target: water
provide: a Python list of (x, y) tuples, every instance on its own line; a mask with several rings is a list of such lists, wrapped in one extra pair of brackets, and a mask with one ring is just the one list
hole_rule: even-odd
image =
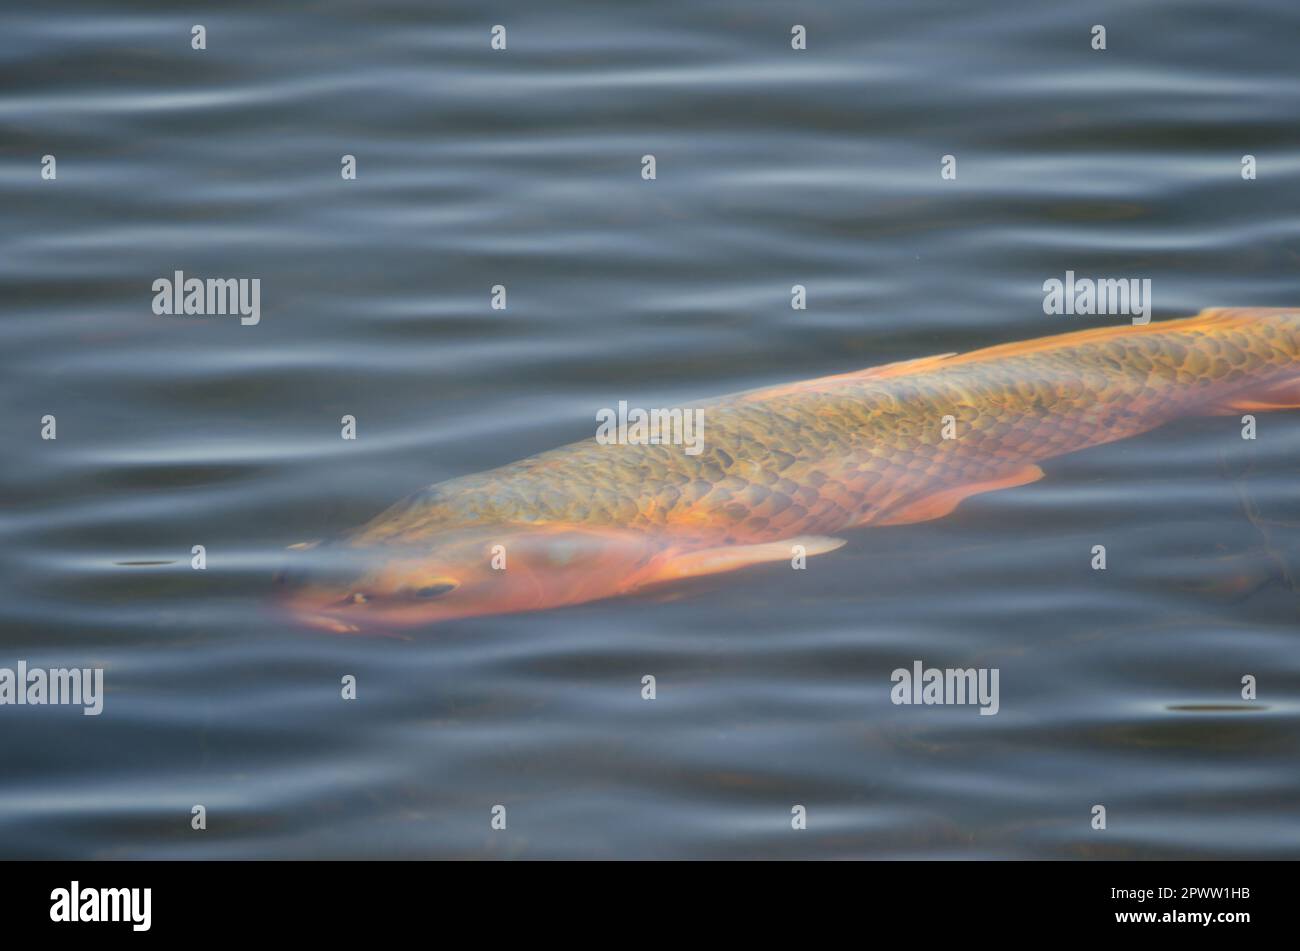
[[(1296, 654), (1300, 413), (1261, 415), (1259, 439), (1246, 443), (1234, 418), (1188, 419), (1156, 433), (1047, 463), (1043, 482), (973, 500), (944, 521), (859, 532), (797, 576), (781, 565), (691, 582), (660, 594), (538, 614), (465, 620), (387, 640), (296, 631), (266, 609), (283, 546), (357, 524), (417, 487), (592, 435), (595, 410), (623, 399), (648, 407), (1109, 322), (1042, 314), (1042, 281), (1065, 274), (1152, 278), (1157, 320), (1215, 305), (1300, 304), (1300, 139), (1295, 6), (1287, 2), (1056, 5), (917, 1), (864, 4), (678, 3), (427, 4), (256, 4), (191, 14), (162, 3), (15, 8), (0, 15), (0, 345), (5, 411), (0, 666), (103, 666), (107, 695), (101, 717), (59, 707), (0, 707), (0, 855), (8, 857), (1300, 857), (1300, 654)], [(151, 283), (179, 269), (194, 275), (262, 279), (262, 323), (154, 317)], [(1000, 669), (1001, 712), (889, 704), (890, 671), (914, 662)], [(508, 51), (488, 50), (492, 24), (508, 26)], [(1091, 24), (1108, 26), (1108, 50), (1089, 49)], [(809, 50), (789, 50), (794, 22), (808, 27)], [(189, 49), (194, 21), (207, 25), (208, 50)], [(808, 286), (808, 310), (789, 309), (793, 283)], [(957, 181), (939, 180), (941, 155), (957, 156)], [(508, 286), (508, 310), (488, 308), (492, 285)], [(1089, 569), (1092, 545), (1107, 545), (1108, 571)], [(338, 438), (343, 414), (358, 419), (359, 440)], [(809, 829), (791, 831), (792, 805), (807, 806)], [(1108, 807), (1108, 830), (1089, 828), (1094, 803)], [(43, 415), (57, 416), (57, 441), (38, 438)], [(42, 155), (56, 155), (58, 180), (40, 180)], [(488, 828), (493, 805), (508, 807), (508, 829)], [(208, 808), (208, 831), (190, 830), (194, 804)], [(1239, 176), (1244, 153), (1258, 156), (1258, 180)], [(358, 157), (357, 181), (339, 177), (344, 153)], [(1245, 674), (1259, 678), (1259, 700), (1240, 699)], [(207, 571), (189, 569), (194, 544), (207, 546)], [(640, 699), (642, 675), (657, 677), (658, 700)], [(639, 178), (645, 153), (657, 156), (657, 181)], [(351, 674), (359, 699), (340, 700), (340, 678)]]

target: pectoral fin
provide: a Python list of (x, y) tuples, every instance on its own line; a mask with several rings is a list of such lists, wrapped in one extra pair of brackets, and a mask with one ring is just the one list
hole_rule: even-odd
[(869, 520), (871, 525), (902, 525), (932, 520), (947, 516), (965, 499), (977, 494), (1029, 484), (1043, 477), (1044, 473), (1037, 465), (1030, 464), (1008, 475), (983, 482), (962, 485), (943, 489), (908, 502), (901, 508), (888, 512), (882, 518)]
[(805, 556), (817, 555), (835, 550), (847, 543), (844, 539), (822, 536), (799, 536), (779, 541), (752, 545), (726, 546), (685, 552), (673, 557), (663, 565), (654, 580), (660, 581), (727, 572), (766, 562), (790, 561), (797, 553), (794, 546), (802, 546)]

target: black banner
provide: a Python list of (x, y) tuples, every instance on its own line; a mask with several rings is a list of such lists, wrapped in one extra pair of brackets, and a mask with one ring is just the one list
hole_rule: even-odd
[(1288, 922), (1291, 866), (1284, 863), (1035, 863), (1031, 862), (677, 863), (218, 862), (214, 863), (155, 862), (53, 863), (6, 863), (0, 870), (6, 881), (0, 907), (8, 937), (72, 935), (79, 941), (131, 937), (227, 939), (278, 934), (329, 941), (375, 935), (375, 928), (416, 930), (434, 921), (559, 926), (571, 933), (622, 920), (628, 929), (659, 928), (675, 918), (705, 916), (731, 926), (787, 918), (790, 926), (851, 914), (855, 933), (923, 940), (999, 935), (1031, 937), (1045, 933), (1184, 938), (1198, 933), (1228, 942)]

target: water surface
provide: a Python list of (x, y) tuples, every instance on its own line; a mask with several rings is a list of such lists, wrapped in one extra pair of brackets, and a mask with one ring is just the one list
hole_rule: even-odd
[[(590, 436), (601, 406), (652, 406), (1113, 322), (1042, 314), (1042, 281), (1065, 274), (1152, 279), (1157, 320), (1215, 305), (1300, 305), (1300, 91), (1295, 4), (946, 2), (427, 3), (175, 7), (58, 2), (0, 13), (0, 354), (5, 412), (0, 524), (0, 666), (103, 666), (108, 692), (102, 716), (49, 707), (0, 707), (0, 855), (7, 857), (1300, 857), (1300, 655), (1297, 651), (1300, 413), (1263, 415), (1252, 443), (1232, 418), (1188, 419), (1156, 433), (1047, 463), (1044, 481), (972, 500), (944, 521), (861, 532), (799, 574), (780, 565), (696, 581), (652, 596), (442, 625), (398, 639), (336, 637), (292, 629), (266, 607), (283, 546), (356, 525), (416, 488)], [(262, 279), (262, 323), (155, 317), (151, 283), (173, 273)], [(998, 667), (1002, 709), (892, 706), (889, 673), (918, 659), (934, 667)], [(193, 22), (208, 27), (207, 51), (189, 48)], [(508, 50), (488, 49), (495, 23), (508, 26)], [(790, 50), (792, 24), (807, 26), (809, 49)], [(1107, 25), (1108, 50), (1089, 48), (1094, 23)], [(808, 310), (790, 310), (794, 283), (808, 287)], [(57, 416), (58, 440), (38, 438), (43, 415)], [(360, 438), (339, 439), (342, 415), (356, 416)], [(208, 831), (190, 830), (193, 805), (207, 806)], [(809, 829), (790, 829), (792, 805), (807, 806)], [(957, 156), (957, 180), (939, 179), (942, 155)], [(493, 805), (508, 807), (508, 829), (488, 828)], [(488, 307), (494, 284), (508, 286), (507, 310)], [(1106, 832), (1089, 827), (1093, 804), (1108, 808)], [(340, 178), (341, 155), (357, 156), (357, 180)], [(57, 181), (40, 180), (44, 154), (57, 156)], [(1258, 677), (1259, 700), (1241, 700), (1244, 675)], [(1107, 571), (1089, 568), (1095, 544), (1108, 547)], [(207, 546), (208, 569), (190, 570), (194, 544)], [(1245, 153), (1258, 157), (1258, 180), (1241, 180)], [(339, 698), (344, 675), (357, 677), (358, 700)], [(657, 156), (657, 181), (640, 179), (646, 153)], [(641, 700), (643, 675), (657, 677), (658, 699)]]

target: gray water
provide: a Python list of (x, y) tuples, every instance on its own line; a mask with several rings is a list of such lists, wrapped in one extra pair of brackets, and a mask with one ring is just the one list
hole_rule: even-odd
[[(402, 3), (24, 4), (0, 12), (0, 360), (4, 410), (0, 529), (0, 665), (104, 667), (106, 698), (98, 718), (69, 707), (0, 706), (0, 857), (1300, 857), (1300, 654), (1298, 642), (1300, 412), (1261, 415), (1254, 442), (1231, 416), (1183, 420), (1153, 434), (1049, 462), (1040, 483), (975, 498), (942, 521), (862, 531), (800, 573), (778, 564), (694, 581), (654, 594), (546, 612), (465, 620), (380, 639), (298, 630), (267, 608), (283, 547), (354, 526), (418, 487), (593, 435), (595, 410), (623, 401), (651, 406), (1116, 322), (1042, 313), (1042, 281), (1065, 274), (1152, 279), (1156, 320), (1216, 305), (1299, 305), (1300, 11), (1293, 2), (889, 3)], [(151, 283), (179, 269), (192, 276), (261, 278), (261, 322), (154, 316)], [(1000, 711), (890, 703), (891, 671), (926, 666), (999, 668)], [(808, 310), (791, 310), (791, 285), (808, 287)], [(493, 24), (507, 26), (508, 49), (488, 48)], [(1091, 25), (1107, 26), (1107, 50), (1090, 49)], [(359, 439), (340, 439), (342, 415), (357, 417)], [(808, 50), (790, 49), (794, 23), (807, 26)], [(207, 26), (207, 50), (191, 50), (192, 24)], [(494, 284), (509, 288), (505, 311), (488, 306)], [(1242, 180), (1242, 155), (1257, 156), (1258, 179)], [(957, 157), (957, 179), (940, 179), (942, 155)], [(641, 179), (642, 155), (656, 155), (657, 180)], [(357, 180), (341, 178), (342, 155), (357, 156)], [(57, 440), (39, 438), (44, 415), (57, 417)], [(1241, 699), (1243, 676), (1258, 678), (1258, 700)], [(792, 806), (807, 807), (808, 829), (791, 829)], [(1096, 544), (1107, 546), (1107, 571), (1089, 567)], [(641, 699), (643, 675), (657, 677), (658, 699)], [(207, 807), (207, 830), (190, 829), (194, 805)], [(340, 699), (343, 676), (356, 676), (357, 700)], [(43, 155), (56, 156), (57, 179), (41, 180)], [(190, 569), (195, 544), (206, 546), (207, 570)], [(496, 804), (508, 809), (506, 830), (489, 827)]]

